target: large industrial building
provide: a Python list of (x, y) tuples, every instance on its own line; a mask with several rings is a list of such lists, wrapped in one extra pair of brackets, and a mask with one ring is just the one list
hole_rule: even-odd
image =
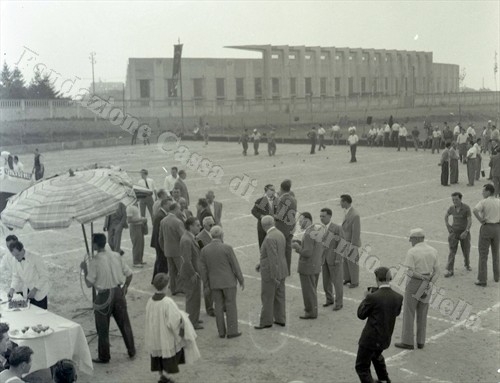
[[(256, 101), (263, 100), (323, 98), (366, 96), (412, 96), (420, 94), (439, 94), (459, 92), (459, 65), (434, 63), (432, 52), (353, 48), (259, 45), (229, 46), (228, 48), (262, 52), (262, 59), (190, 58), (182, 58), (182, 98), (187, 101)], [(153, 101), (177, 101), (181, 98), (180, 87), (175, 87), (172, 80), (173, 58), (130, 58), (128, 62), (126, 84), (126, 100)]]

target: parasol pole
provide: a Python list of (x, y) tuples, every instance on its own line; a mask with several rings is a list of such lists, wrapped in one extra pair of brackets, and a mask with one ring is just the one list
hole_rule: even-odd
[(81, 224), (83, 235), (85, 243), (87, 254), (90, 254), (90, 252), (87, 238), (86, 233), (86, 232), (84, 224)]

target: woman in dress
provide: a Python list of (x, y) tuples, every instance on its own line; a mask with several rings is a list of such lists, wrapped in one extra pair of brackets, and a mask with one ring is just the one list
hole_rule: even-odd
[(147, 218), (140, 216), (140, 212), (136, 202), (135, 204), (127, 207), (126, 211), (127, 219), (127, 223), (129, 227), (130, 236), (132, 244), (133, 266), (137, 268), (141, 268), (147, 263), (143, 262), (144, 246), (144, 235), (147, 234)]
[(36, 181), (43, 178), (44, 174), (44, 166), (41, 161), (41, 154), (40, 154), (38, 149), (35, 149), (34, 158), (34, 166), (32, 171), (32, 175), (33, 173)]
[(164, 273), (158, 273), (153, 280), (153, 284), (157, 291), (149, 300), (146, 307), (145, 344), (151, 358), (151, 371), (157, 371), (160, 376), (158, 383), (175, 383), (168, 374), (174, 374), (179, 372), (179, 364), (192, 364), (201, 357), (196, 342), (196, 333), (187, 314), (179, 309), (174, 301), (166, 295), (168, 283), (168, 275)]

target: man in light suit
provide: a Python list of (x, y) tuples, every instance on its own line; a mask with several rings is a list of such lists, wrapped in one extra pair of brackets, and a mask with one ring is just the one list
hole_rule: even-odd
[(368, 319), (366, 323), (358, 343), (358, 349), (355, 368), (361, 383), (374, 383), (369, 367), (373, 363), (379, 382), (390, 382), (384, 358), (382, 352), (389, 347), (394, 328), (396, 317), (400, 315), (403, 299), (402, 295), (392, 290), (390, 286), (391, 274), (388, 268), (384, 267), (378, 267), (375, 272), (377, 287), (373, 287), (368, 291), (365, 292), (365, 297), (358, 308), (357, 315), (360, 320)]
[[(331, 222), (332, 214), (332, 210), (328, 208), (323, 208), (320, 212), (320, 219), (325, 228), (325, 235), (323, 239), (323, 246), (324, 246), (322, 270), (323, 287), (326, 295), (326, 301), (323, 307), (334, 305), (333, 311), (337, 311), (343, 308), (343, 264), (341, 254), (337, 253), (337, 249), (340, 239), (341, 227)], [(332, 283), (335, 290), (335, 300), (333, 294)]]
[(213, 216), (215, 221), (215, 224), (222, 227), (221, 223), (222, 211), (223, 206), (221, 202), (215, 201), (215, 195), (213, 191), (209, 190), (206, 194), (206, 199), (208, 203), (208, 206), (209, 210)]
[(183, 291), (177, 286), (179, 276), (179, 272), (182, 264), (182, 259), (180, 255), (180, 241), (185, 229), (182, 221), (177, 217), (180, 211), (180, 206), (176, 203), (172, 203), (169, 208), (169, 214), (160, 222), (159, 244), (167, 259), (169, 272), (170, 288), (172, 295), (175, 295)]
[(203, 329), (199, 321), (201, 298), (201, 278), (199, 269), (200, 255), (200, 248), (195, 238), (200, 231), (201, 226), (198, 220), (193, 217), (189, 217), (185, 223), (185, 231), (180, 240), (180, 253), (183, 260), (179, 275), (179, 278), (186, 293), (185, 310), (189, 315), (191, 322), (196, 330)]
[[(196, 239), (199, 245), (200, 249), (202, 249), (209, 244), (212, 240), (210, 233), (211, 228), (216, 225), (212, 216), (208, 216), (203, 219), (203, 228), (196, 237)], [(203, 286), (204, 298), (205, 306), (207, 315), (213, 317), (215, 316), (214, 306), (213, 299), (212, 295), (209, 289), (208, 289)]]
[(349, 288), (356, 288), (359, 284), (359, 267), (358, 263), (359, 259), (359, 249), (361, 246), (360, 234), (361, 230), (360, 223), (360, 217), (357, 211), (352, 206), (352, 199), (350, 195), (344, 194), (340, 196), (340, 205), (346, 211), (342, 226), (341, 236), (342, 240), (341, 243), (343, 259), (344, 285), (349, 284)]
[(260, 250), (260, 262), (256, 269), (261, 272), (261, 294), (262, 308), (260, 318), (260, 324), (254, 328), (258, 330), (272, 327), (273, 322), (278, 325), (285, 326), (286, 319), (285, 279), (288, 275), (288, 271), (285, 254), (286, 242), (284, 235), (276, 228), (273, 216), (268, 215), (261, 218), (261, 223), (263, 228), (267, 233)]
[(274, 217), (276, 221), (276, 228), (284, 234), (286, 241), (286, 253), (285, 251), (288, 269), (288, 273), (290, 276), (291, 264), (291, 257), (293, 233), (295, 229), (296, 219), (295, 217), (297, 209), (297, 202), (291, 189), (291, 180), (284, 180), (280, 186), (280, 194), (276, 206)]
[(256, 200), (254, 205), (250, 213), (257, 219), (257, 229), (259, 245), (259, 249), (261, 247), (263, 242), (266, 235), (266, 231), (262, 228), (261, 221), (261, 217), (268, 215), (274, 216), (276, 205), (275, 207), (276, 200), (274, 196), (275, 194), (275, 189), (273, 185), (269, 184), (264, 187), (265, 192), (264, 196)]
[(172, 203), (172, 199), (162, 199), (158, 213), (154, 217), (151, 238), (150, 246), (154, 248), (156, 252), (156, 258), (154, 266), (153, 276), (151, 285), (155, 276), (159, 273), (168, 273), (168, 263), (159, 240), (160, 236), (160, 229), (161, 221), (168, 215), (168, 211), (169, 207)]
[(120, 253), (121, 256), (125, 253), (121, 249), (121, 242), (122, 232), (124, 228), (128, 228), (126, 213), (126, 208), (123, 203), (119, 203), (117, 210), (112, 214), (106, 217), (103, 230), (108, 232), (108, 243), (110, 248), (114, 251)]
[(178, 174), (180, 176), (179, 177), (175, 183), (174, 188), (174, 189), (178, 189), (180, 192), (180, 197), (184, 198), (186, 200), (187, 206), (188, 207), (189, 207), (190, 201), (189, 195), (187, 187), (185, 183), (185, 180), (187, 176), (186, 172), (184, 170), (180, 170)]
[(317, 297), (317, 286), (322, 265), (324, 248), (322, 241), (325, 231), (323, 226), (313, 224), (310, 212), (305, 212), (300, 215), (299, 222), (300, 226), (305, 232), (301, 243), (293, 241), (292, 246), (299, 255), (298, 268), (305, 310), (305, 314), (299, 319), (316, 319), (318, 314), (317, 308), (318, 304)]
[[(244, 279), (239, 264), (232, 247), (222, 242), (223, 236), (223, 232), (221, 226), (213, 226), (210, 232), (213, 239), (210, 243), (201, 250), (201, 258), (200, 269), (204, 283), (205, 288), (211, 289), (215, 304), (215, 313), (218, 332), (220, 338), (232, 338), (238, 337), (242, 334), (238, 330), (238, 320), (236, 300), (236, 288), (238, 280), (243, 292), (244, 288)], [(224, 307), (226, 312), (226, 320), (224, 317)]]

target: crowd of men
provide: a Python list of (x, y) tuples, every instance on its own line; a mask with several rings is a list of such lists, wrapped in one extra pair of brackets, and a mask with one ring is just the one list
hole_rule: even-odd
[[(330, 207), (324, 207), (318, 212), (319, 222), (311, 212), (301, 211), (290, 180), (284, 180), (277, 189), (271, 184), (265, 186), (263, 196), (256, 200), (250, 212), (256, 218), (260, 257), (256, 270), (261, 275), (261, 316), (255, 330), (287, 326), (285, 279), (292, 274), (293, 252), (297, 254), (299, 276), (304, 308), (300, 320), (314, 320), (319, 316), (318, 287), (320, 273), (326, 300), (321, 306), (337, 311), (343, 310), (343, 288), (355, 289), (360, 286), (361, 216), (353, 206), (353, 198), (346, 194), (340, 195), (340, 204), (345, 214), (336, 224)], [(146, 220), (149, 211), (152, 227), (150, 246), (157, 252), (152, 281), (159, 274), (168, 273), (170, 295), (184, 294), (186, 310), (194, 330), (204, 329), (200, 314), (203, 299), (207, 315), (214, 318), (219, 337), (229, 339), (241, 336), (238, 324), (237, 301), (237, 285), (244, 289), (244, 278), (230, 240), (224, 237), (222, 213), (223, 204), (215, 199), (215, 193), (209, 190), (191, 210), (185, 171), (172, 167), (159, 190), (146, 169), (141, 170), (140, 186), (152, 192), (138, 200), (140, 216)], [(403, 311), (402, 340), (394, 346), (405, 349), (424, 348), (430, 295), (440, 273), (436, 250), (426, 242), (424, 229), (417, 228), (410, 231), (411, 247), (404, 262), (408, 279), (403, 295), (391, 290), (391, 271), (383, 266), (374, 270), (376, 286), (368, 289), (356, 315), (367, 322), (360, 339), (355, 368), (361, 382), (372, 382), (370, 363), (374, 364), (379, 381), (390, 381), (382, 353), (390, 344), (396, 317)], [(92, 360), (96, 363), (110, 363), (109, 320), (113, 316), (123, 337), (130, 359), (136, 355), (132, 325), (127, 312), (126, 295), (133, 275), (120, 244), (121, 232), (126, 226), (123, 205), (114, 214), (106, 219), (105, 227), (109, 238), (100, 232), (93, 235), (92, 244), (95, 256), (81, 264), (87, 286), (95, 290), (94, 314), (98, 336), (98, 356)], [(477, 286), (487, 286), (487, 258), (491, 247), (494, 281), (499, 282), (500, 200), (493, 184), (483, 186), (483, 199), (472, 209), (462, 201), (462, 193), (452, 193), (453, 205), (446, 212), (445, 221), (449, 236), (449, 255), (444, 277), (453, 277), (455, 256), (460, 243), (466, 270), (471, 271), (470, 257), (472, 212), (481, 226), (478, 240), (479, 254)], [(17, 237), (9, 236), (6, 240), (10, 255), (2, 258), (1, 271), (10, 275), (9, 297), (16, 293), (25, 294), (32, 304), (47, 309), (50, 286), (48, 274), (42, 259), (26, 250)], [(311, 131), (310, 138), (322, 142), (318, 150), (324, 150), (324, 130), (321, 126), (316, 136)], [(403, 124), (398, 131), (398, 146), (406, 148), (406, 140), (399, 140), (399, 133), (405, 129)], [(497, 151), (496, 136), (492, 136), (493, 144), (486, 150)], [(259, 146), (255, 139), (259, 132), (254, 132), (254, 151), (257, 156)], [(24, 360), (23, 374), (32, 354)], [(141, 256), (139, 264), (134, 253), (134, 266), (143, 264)], [(357, 138), (355, 128), (348, 133)], [(4, 363), (12, 358), (4, 354)], [(455, 143), (452, 137), (446, 148)], [(241, 140), (243, 147), (246, 155), (245, 141)], [(392, 129), (387, 137), (394, 137)]]

